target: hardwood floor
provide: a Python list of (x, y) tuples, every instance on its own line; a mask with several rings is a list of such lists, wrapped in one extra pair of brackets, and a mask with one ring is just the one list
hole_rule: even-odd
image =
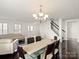
[[(67, 40), (68, 41), (64, 40), (62, 44), (62, 59), (79, 59), (78, 56), (77, 52), (75, 48), (76, 48), (74, 44), (73, 45), (72, 47), (71, 41)], [(67, 47), (65, 46), (67, 45)], [(67, 44), (66, 43), (67, 41)]]
[[(79, 59), (78, 56), (78, 52), (74, 49), (76, 48), (75, 45), (71, 46), (71, 43), (69, 41), (66, 41), (64, 40), (62, 44), (62, 59)], [(0, 59), (19, 59), (19, 54), (17, 52), (13, 54), (1, 55), (0, 54)], [(59, 54), (58, 54), (56, 59), (59, 59)], [(67, 42), (67, 48), (66, 46), (66, 42)]]
[(0, 59), (19, 59), (20, 56), (22, 58), (25, 59), (24, 53), (25, 54), (27, 53), (22, 49), (23, 48), (18, 46), (17, 52), (16, 52), (12, 54), (0, 55)]
[(0, 59), (19, 59), (19, 54), (16, 52), (12, 54), (2, 55), (0, 55)]

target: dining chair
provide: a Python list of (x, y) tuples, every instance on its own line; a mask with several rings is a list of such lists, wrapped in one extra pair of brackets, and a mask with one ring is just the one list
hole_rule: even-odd
[(55, 52), (52, 52), (53, 55), (51, 59), (59, 59), (59, 40), (55, 42), (54, 51)]
[(47, 48), (45, 55), (45, 58), (43, 59), (58, 59), (59, 53), (59, 41), (57, 41), (53, 43), (48, 45)]
[(18, 46), (17, 52), (19, 53), (19, 57), (22, 57), (20, 58), (25, 59), (25, 56), (24, 55), (28, 52), (24, 51), (22, 47)]
[[(51, 45), (50, 43), (47, 47), (47, 49), (45, 53), (45, 58), (44, 59), (51, 59), (53, 55), (52, 52), (54, 52), (55, 44), (53, 42)], [(49, 58), (49, 57), (50, 57), (51, 58)]]
[(27, 39), (27, 44), (34, 43), (34, 37), (30, 37), (28, 38)]
[(36, 36), (36, 42), (41, 40), (41, 36)]

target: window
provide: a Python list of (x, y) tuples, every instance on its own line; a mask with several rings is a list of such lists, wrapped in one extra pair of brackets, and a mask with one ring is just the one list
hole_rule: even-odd
[(28, 31), (33, 31), (34, 27), (32, 26), (28, 26)]
[(30, 26), (30, 31), (33, 31), (33, 26)]
[(28, 25), (28, 31), (30, 31), (30, 27)]
[(21, 33), (21, 24), (15, 24), (15, 33)]
[(7, 28), (8, 30), (7, 25), (7, 23), (0, 23), (0, 34), (2, 35), (3, 34), (7, 34)]
[(0, 23), (0, 34), (2, 34), (2, 23)]
[(5, 23), (3, 23), (3, 34), (7, 34), (7, 24)]

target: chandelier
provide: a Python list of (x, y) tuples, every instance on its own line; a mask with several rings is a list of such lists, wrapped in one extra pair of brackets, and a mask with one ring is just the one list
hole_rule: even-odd
[(42, 9), (42, 5), (40, 5), (40, 8), (38, 13), (36, 13), (32, 14), (35, 20), (36, 19), (40, 21), (41, 24), (41, 22), (46, 20), (48, 17), (48, 15), (43, 12)]

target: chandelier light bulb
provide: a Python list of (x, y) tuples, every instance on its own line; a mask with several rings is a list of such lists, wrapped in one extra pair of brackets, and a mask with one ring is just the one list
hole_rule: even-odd
[(48, 15), (45, 15), (44, 18), (45, 21), (48, 17)]
[(38, 19), (38, 17), (35, 17), (35, 19)]
[(44, 17), (44, 20), (46, 20), (46, 17)]
[(39, 14), (40, 17), (44, 15), (41, 11)]
[(33, 14), (33, 17), (37, 17), (37, 15), (35, 14)]
[(45, 17), (48, 18), (48, 15), (46, 13)]

